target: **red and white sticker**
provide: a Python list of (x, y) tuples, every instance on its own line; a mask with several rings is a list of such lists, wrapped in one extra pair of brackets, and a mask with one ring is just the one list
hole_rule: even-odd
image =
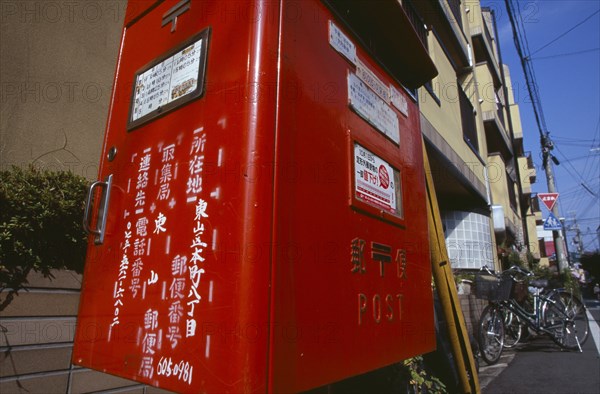
[(400, 185), (396, 184), (399, 180), (399, 173), (385, 161), (360, 145), (355, 143), (354, 148), (355, 194), (357, 198), (395, 215), (400, 215), (401, 209)]

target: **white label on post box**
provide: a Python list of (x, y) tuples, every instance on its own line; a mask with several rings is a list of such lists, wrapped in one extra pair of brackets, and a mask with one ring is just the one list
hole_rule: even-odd
[(390, 90), (388, 86), (381, 81), (358, 57), (356, 67), (356, 75), (376, 93), (380, 97), (386, 102), (389, 103), (390, 101)]
[(348, 73), (348, 97), (350, 105), (360, 116), (397, 144), (400, 144), (399, 125), (399, 121), (398, 117), (392, 108), (383, 100), (377, 95), (353, 73)]
[(200, 39), (187, 47), (164, 60), (148, 70), (137, 76), (132, 115), (132, 121), (135, 121), (163, 106), (170, 103), (195, 91), (198, 85), (198, 79), (203, 40)]
[(406, 99), (399, 90), (394, 87), (395, 86), (390, 86), (391, 97), (391, 101), (392, 105), (396, 107), (404, 116), (408, 117), (408, 103)]
[(355, 143), (354, 148), (354, 156), (355, 194), (357, 198), (397, 216), (402, 216), (402, 201), (401, 193), (400, 176), (399, 172), (392, 167), (385, 161), (360, 145)]
[(353, 42), (331, 21), (329, 21), (329, 41), (330, 45), (350, 61), (351, 63), (356, 64), (356, 48)]

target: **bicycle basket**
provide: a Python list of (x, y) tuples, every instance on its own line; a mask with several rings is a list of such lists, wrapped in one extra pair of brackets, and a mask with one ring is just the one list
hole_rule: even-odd
[(518, 282), (514, 284), (514, 285), (511, 292), (511, 298), (515, 299), (516, 301), (520, 303), (527, 299), (528, 295), (528, 291), (527, 284), (524, 282)]
[(510, 277), (503, 277), (500, 279), (490, 275), (477, 275), (475, 278), (475, 282), (474, 295), (478, 298), (494, 301), (508, 300), (510, 298), (513, 282)]

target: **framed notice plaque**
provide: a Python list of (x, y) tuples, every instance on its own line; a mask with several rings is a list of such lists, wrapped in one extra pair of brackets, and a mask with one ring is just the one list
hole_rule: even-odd
[(155, 118), (171, 111), (191, 101), (200, 97), (204, 94), (204, 84), (210, 28), (206, 29), (187, 40), (165, 54), (152, 61), (138, 71), (135, 75), (127, 129), (131, 130)]

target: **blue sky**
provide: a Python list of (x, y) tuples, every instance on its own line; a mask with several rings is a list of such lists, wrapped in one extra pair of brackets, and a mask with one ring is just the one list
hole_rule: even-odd
[[(553, 152), (561, 164), (554, 167), (559, 200), (560, 216), (566, 218), (567, 227), (572, 226), (575, 215), (582, 233), (585, 250), (592, 251), (600, 248), (597, 231), (600, 224), (600, 27), (600, 0), (519, 0), (518, 2), (539, 89), (546, 123), (556, 147)], [(533, 187), (534, 192), (547, 192), (547, 184), (542, 164), (539, 134), (520, 62), (515, 49), (512, 30), (505, 6), (504, 0), (482, 0), (482, 5), (491, 7), (495, 12), (501, 49), (504, 63), (510, 67), (516, 101), (520, 106), (526, 151), (531, 151), (537, 168), (537, 182)], [(569, 249), (574, 250), (571, 238), (574, 232), (568, 231)], [(574, 27), (574, 29), (550, 44), (555, 39)], [(543, 216), (548, 216), (544, 208)]]

